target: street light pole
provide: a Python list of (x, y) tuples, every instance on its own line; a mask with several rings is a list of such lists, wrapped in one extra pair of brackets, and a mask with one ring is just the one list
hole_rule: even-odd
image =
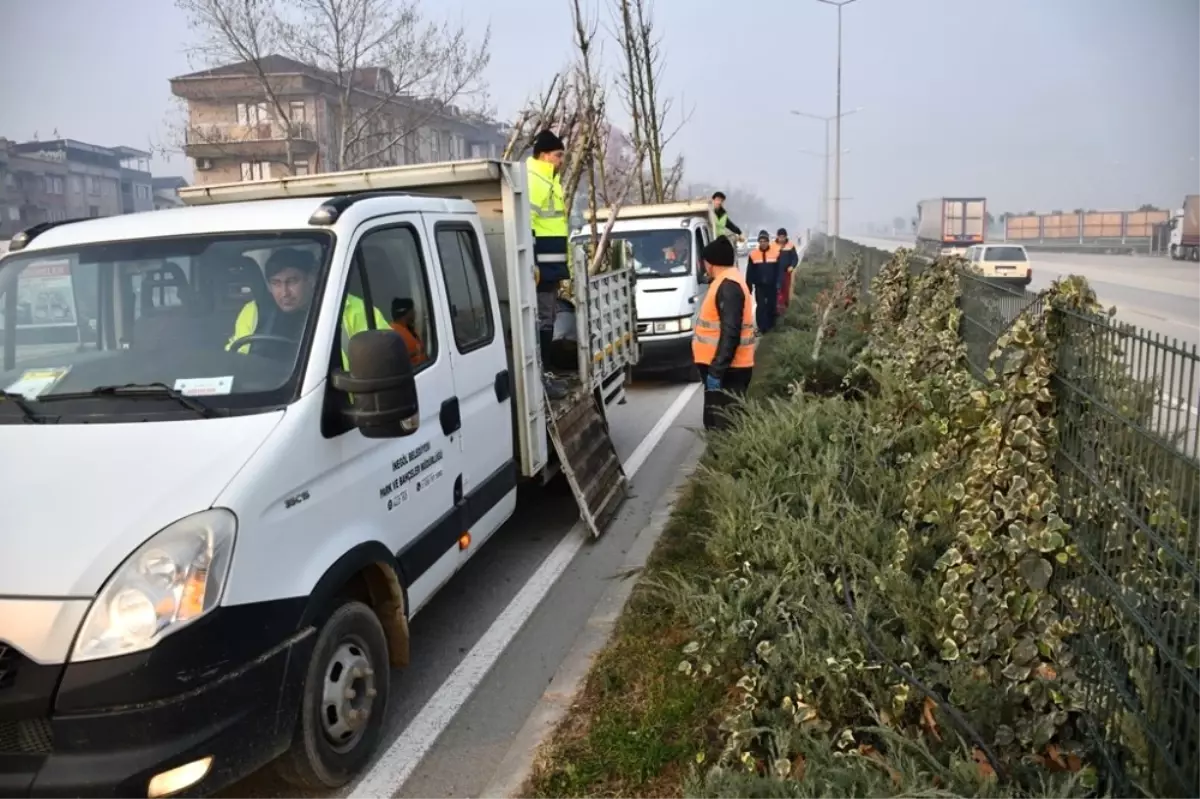
[[(840, 112), (840, 93), (839, 96), (839, 110), (837, 114), (830, 116), (824, 116), (797, 110), (790, 110), (791, 114), (821, 121), (824, 125), (825, 131), (825, 156), (823, 177), (824, 233), (829, 236), (830, 230), (829, 224), (831, 200), (829, 192), (829, 177), (830, 157), (834, 158), (837, 165), (837, 184), (840, 189), (840, 155), (845, 152), (840, 146), (840, 119), (863, 110), (862, 106), (853, 108), (844, 112)], [(839, 145), (835, 153), (830, 150), (830, 124), (837, 121), (838, 139)], [(840, 225), (840, 220), (835, 211), (835, 228), (834, 237), (838, 235), (836, 230)]]
[(840, 179), (841, 175), (840, 166), (841, 136), (842, 52), (842, 8), (856, 0), (817, 0), (820, 2), (837, 7), (837, 58), (836, 81), (835, 137), (834, 220), (834, 238), (840, 237), (840, 208), (841, 198)]

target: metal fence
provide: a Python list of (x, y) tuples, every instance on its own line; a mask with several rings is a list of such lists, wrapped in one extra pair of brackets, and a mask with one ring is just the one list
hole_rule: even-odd
[[(1059, 343), (1052, 386), (1058, 433), (1056, 470), (1062, 513), (1079, 553), (1078, 566), (1063, 584), (1062, 604), (1079, 625), (1074, 646), (1085, 685), (1084, 718), (1118, 796), (1135, 791), (1167, 796), (1196, 796), (1200, 790), (1200, 422), (1196, 414), (1200, 384), (1200, 356), (1195, 349), (1105, 317), (1049, 307), (1040, 296), (964, 273), (961, 282), (962, 335), (972, 369), (982, 380), (997, 339), (1022, 312), (1052, 315), (1046, 321)], [(844, 240), (838, 243), (839, 257), (861, 256), (860, 277), (865, 290), (891, 254)]]

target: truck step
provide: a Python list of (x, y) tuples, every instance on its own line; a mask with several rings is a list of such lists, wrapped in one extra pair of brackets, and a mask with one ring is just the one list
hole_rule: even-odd
[(603, 416), (593, 398), (583, 398), (559, 418), (550, 415), (549, 430), (551, 441), (557, 453), (560, 466), (576, 499), (582, 519), (594, 537), (599, 537), (627, 494), (627, 481)]

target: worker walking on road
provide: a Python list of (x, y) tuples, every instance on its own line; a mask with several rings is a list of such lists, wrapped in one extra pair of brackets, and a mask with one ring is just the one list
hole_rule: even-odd
[(779, 289), (776, 307), (778, 315), (782, 315), (787, 308), (790, 301), (793, 274), (799, 263), (799, 256), (794, 244), (789, 240), (786, 228), (779, 228), (775, 241), (780, 251), (777, 263)]
[(755, 318), (760, 335), (766, 333), (773, 328), (776, 316), (779, 287), (778, 263), (780, 252), (778, 245), (774, 244), (766, 230), (759, 230), (757, 247), (750, 251), (746, 277), (746, 281), (753, 290), (755, 302)]
[(718, 237), (705, 247), (701, 255), (704, 265), (712, 279), (701, 305), (693, 336), (693, 358), (705, 384), (703, 419), (706, 430), (724, 429), (728, 424), (728, 412), (739, 403), (749, 387), (753, 370), (756, 341), (750, 291), (741, 272), (735, 265), (736, 254), (732, 243), (725, 237)]
[(721, 237), (725, 236), (729, 233), (733, 233), (740, 237), (742, 233), (741, 229), (730, 220), (727, 211), (724, 206), (726, 198), (725, 194), (720, 191), (715, 191), (711, 198), (715, 220), (716, 230), (716, 236)]
[[(535, 137), (532, 156), (527, 160), (528, 192), (534, 238), (534, 259), (538, 275), (536, 288), (539, 341), (543, 364), (548, 364), (553, 344), (559, 285), (562, 281), (570, 279), (568, 256), (569, 223), (563, 189), (559, 175), (563, 162), (565, 147), (561, 139), (549, 130), (543, 130)], [(553, 398), (560, 398), (566, 394), (566, 386), (547, 375), (544, 380), (547, 393)]]

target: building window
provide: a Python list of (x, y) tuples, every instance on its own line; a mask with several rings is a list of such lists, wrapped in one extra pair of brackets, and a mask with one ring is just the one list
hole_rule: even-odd
[(241, 162), (241, 175), (243, 181), (251, 181), (266, 180), (271, 177), (270, 170), (270, 162), (261, 161), (259, 162)]
[(309, 161), (305, 160), (294, 161), (293, 170), (293, 175), (297, 176), (310, 175), (310, 168)]
[(78, 194), (82, 192), (82, 185), (79, 176), (72, 175), (69, 179), (72, 192)]
[(266, 102), (248, 104), (244, 103), (238, 103), (236, 107), (236, 116), (237, 124), (244, 126), (252, 126), (269, 122), (268, 106)]
[(94, 176), (88, 176), (86, 177), (88, 189), (88, 194), (94, 196), (99, 196), (101, 192), (101, 183), (100, 179)]
[(303, 101), (293, 101), (289, 103), (289, 115), (291, 123), (295, 125), (303, 125), (306, 121), (306, 103)]

